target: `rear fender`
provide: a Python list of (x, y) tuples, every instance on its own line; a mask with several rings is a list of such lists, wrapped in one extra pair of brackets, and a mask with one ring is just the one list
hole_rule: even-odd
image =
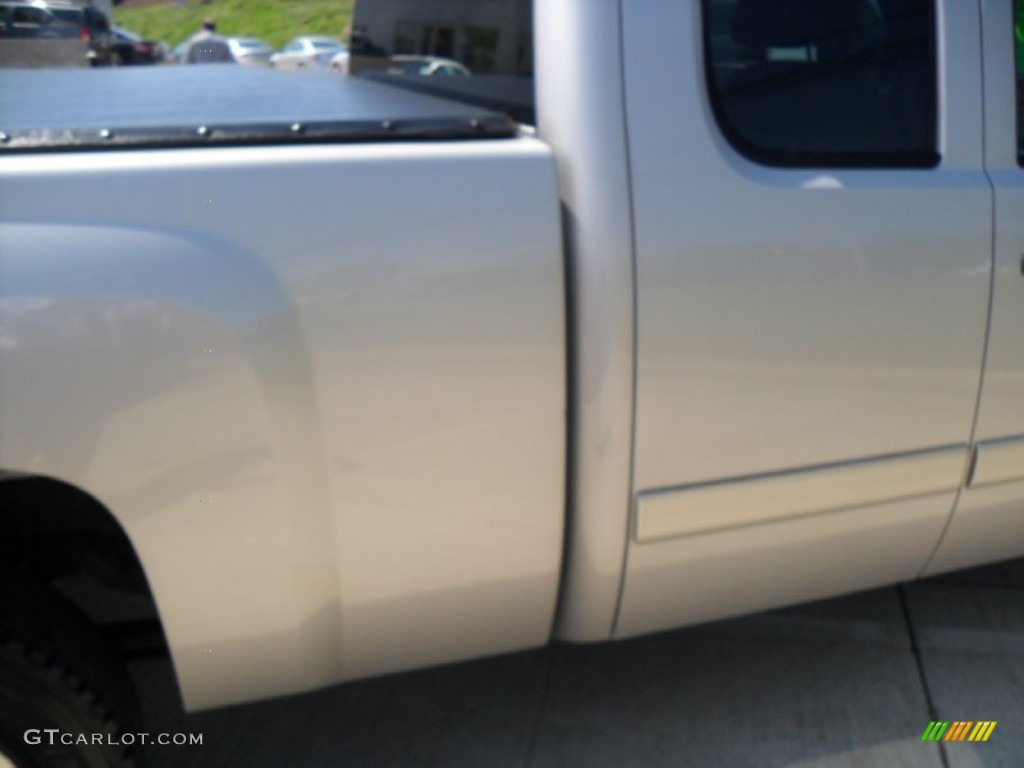
[(79, 487), (105, 505), (123, 527), (145, 568), (189, 706), (201, 706), (218, 691), (229, 690), (240, 699), (304, 688), (337, 676), (337, 579), (312, 384), (302, 333), (289, 297), (273, 273), (259, 258), (235, 244), (206, 235), (103, 226), (12, 223), (0, 225), (0, 463), (7, 471), (50, 476)]

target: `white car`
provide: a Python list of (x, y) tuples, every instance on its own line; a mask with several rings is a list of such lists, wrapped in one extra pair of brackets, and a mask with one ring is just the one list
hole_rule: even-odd
[(187, 38), (174, 47), (167, 58), (167, 62), (175, 64), (183, 64), (187, 55), (189, 43), (189, 39)]
[(472, 74), (468, 68), (455, 60), (431, 56), (407, 55), (397, 55), (391, 57), (391, 65), (387, 71), (398, 74), (424, 76), (468, 76)]
[(326, 68), (334, 57), (340, 53), (347, 52), (347, 48), (338, 39), (322, 36), (300, 36), (287, 43), (281, 51), (273, 54), (269, 59), (271, 66), (282, 69)]
[(335, 54), (330, 60), (329, 65), (330, 69), (345, 74), (349, 74), (349, 69), (351, 54), (349, 50), (344, 50)]
[(252, 66), (268, 66), (274, 50), (266, 43), (257, 37), (228, 37), (227, 42), (232, 55), (237, 63)]

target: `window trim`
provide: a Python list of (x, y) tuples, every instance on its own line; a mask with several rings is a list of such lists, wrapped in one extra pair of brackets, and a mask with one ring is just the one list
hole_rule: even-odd
[(931, 169), (939, 167), (943, 158), (939, 148), (939, 120), (940, 104), (938, 45), (939, 30), (936, 6), (937, 0), (928, 0), (928, 22), (931, 33), (928, 38), (927, 52), (931, 66), (930, 91), (930, 108), (927, 118), (930, 135), (929, 149), (918, 152), (874, 152), (870, 153), (834, 152), (795, 152), (760, 148), (746, 139), (728, 118), (726, 111), (721, 102), (715, 77), (715, 63), (712, 43), (711, 4), (716, 0), (700, 0), (700, 15), (704, 89), (718, 130), (733, 149), (746, 159), (766, 167), (785, 169)]

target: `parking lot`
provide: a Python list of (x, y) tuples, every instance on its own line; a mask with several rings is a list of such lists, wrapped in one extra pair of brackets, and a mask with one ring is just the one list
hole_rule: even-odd
[[(594, 646), (553, 645), (545, 649), (354, 683), (307, 695), (184, 716), (166, 660), (139, 660), (133, 669), (146, 702), (149, 731), (203, 733), (203, 746), (158, 747), (149, 754), (153, 766), (267, 766), (458, 766), (554, 768), (564, 766), (667, 766), (801, 768), (1020, 768), (1024, 761), (1024, 560), (645, 638)], [(987, 743), (922, 743), (921, 734), (932, 720), (996, 720), (998, 724)]]

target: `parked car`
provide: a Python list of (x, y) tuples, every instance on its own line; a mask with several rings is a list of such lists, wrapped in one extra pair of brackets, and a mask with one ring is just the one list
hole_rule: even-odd
[(0, 2), (0, 39), (74, 39), (78, 34), (78, 28), (68, 22), (61, 20), (44, 7), (32, 2), (7, 2)]
[(431, 56), (405, 55), (391, 56), (391, 65), (387, 71), (398, 74), (424, 76), (468, 76), (472, 74), (469, 69), (455, 60)]
[(193, 38), (189, 37), (178, 43), (168, 54), (166, 58), (167, 63), (178, 64), (186, 64), (190, 46)]
[(118, 65), (135, 65), (154, 64), (160, 62), (164, 58), (159, 41), (146, 41), (138, 34), (124, 28), (113, 27), (114, 39), (113, 64)]
[(385, 49), (375, 43), (362, 31), (354, 30), (349, 40), (348, 49), (337, 54), (330, 60), (330, 69), (346, 74), (359, 73), (371, 71), (385, 71), (390, 64), (389, 56)]
[(330, 59), (329, 66), (332, 70), (348, 74), (351, 57), (351, 52), (348, 50), (344, 50), (337, 53)]
[(89, 56), (91, 64), (95, 66), (108, 66), (114, 64), (115, 38), (109, 19), (103, 12), (93, 6), (71, 0), (34, 0), (31, 4), (40, 8), (44, 8), (61, 20), (76, 26), (81, 39), (89, 44)]
[(326, 68), (337, 54), (347, 51), (347, 47), (337, 39), (324, 36), (301, 36), (295, 38), (285, 45), (282, 51), (273, 54), (270, 58), (270, 64), (276, 68), (288, 69), (315, 68), (319, 67)]
[(274, 50), (261, 39), (254, 37), (228, 37), (227, 41), (232, 54), (236, 62), (240, 64), (256, 66), (268, 66)]
[(166, 57), (166, 63), (179, 64), (184, 63), (188, 48), (189, 40), (185, 39), (172, 48)]

